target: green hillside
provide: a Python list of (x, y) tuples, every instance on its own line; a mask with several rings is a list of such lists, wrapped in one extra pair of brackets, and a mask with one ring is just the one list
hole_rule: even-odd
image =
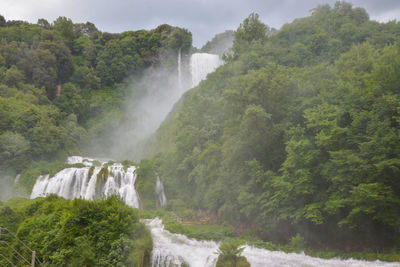
[[(241, 237), (259, 241), (277, 248), (288, 246), (311, 251), (339, 251), (352, 256), (351, 252), (389, 255), (387, 259), (398, 259), (400, 243), (400, 22), (381, 23), (371, 20), (365, 10), (340, 0), (334, 6), (322, 5), (317, 7), (313, 15), (295, 20), (276, 30), (263, 23), (255, 13), (250, 14), (234, 32), (228, 31), (218, 35), (199, 50), (192, 48), (192, 36), (188, 30), (163, 24), (152, 30), (127, 31), (122, 33), (100, 32), (93, 23), (76, 23), (62, 16), (51, 23), (41, 18), (36, 24), (0, 18), (0, 200), (7, 199), (14, 193), (10, 186), (28, 195), (38, 175), (48, 173), (53, 174), (68, 166), (65, 162), (66, 156), (76, 154), (111, 158), (112, 140), (120, 137), (121, 157), (136, 153), (124, 141), (130, 138), (129, 131), (124, 137), (116, 135), (122, 129), (128, 129), (140, 115), (126, 112), (126, 102), (134, 106), (148, 90), (141, 79), (147, 71), (160, 67), (166, 71), (150, 77), (157, 80), (154, 86), (163, 85), (162, 75), (176, 74), (178, 51), (182, 52), (182, 66), (187, 68), (190, 54), (195, 51), (223, 54), (225, 64), (180, 99), (152, 138), (142, 144), (149, 156), (138, 165), (136, 185), (145, 214), (168, 214), (170, 227), (197, 237)], [(80, 199), (69, 201), (53, 196), (33, 200), (15, 199), (0, 203), (0, 225), (8, 228), (38, 252), (39, 259), (50, 266), (146, 266), (152, 245), (149, 233), (139, 221), (138, 211), (128, 207), (115, 197), (91, 202)], [(165, 210), (157, 210), (155, 185), (159, 177), (163, 183), (168, 201)], [(222, 224), (218, 226), (194, 226), (196, 219)], [(228, 242), (224, 250), (238, 249)], [(14, 185), (15, 174), (22, 174), (18, 183)], [(178, 223), (181, 217), (189, 223), (183, 226)], [(234, 38), (231, 50), (225, 46)]]
[(384, 252), (400, 247), (399, 231), (400, 219), (400, 126), (400, 44), (400, 24), (396, 22), (380, 23), (371, 20), (363, 8), (354, 8), (347, 2), (337, 2), (332, 8), (328, 5), (318, 6), (314, 15), (296, 20), (276, 31), (261, 22), (257, 14), (251, 14), (238, 28), (234, 34), (233, 54), (225, 56), (226, 63), (197, 87), (185, 94), (178, 111), (159, 130), (155, 147), (163, 151), (153, 158), (151, 167), (163, 178), (170, 210), (182, 208), (207, 210), (222, 219), (253, 232), (265, 240), (284, 243), (299, 234), (309, 248), (338, 248), (348, 251), (368, 249)]
[(104, 138), (102, 151), (107, 151), (107, 136), (110, 131), (129, 120), (123, 113), (123, 106), (126, 94), (130, 94), (129, 83), (125, 83), (128, 77), (139, 77), (145, 69), (151, 66), (166, 65), (174, 66), (177, 62), (168, 57), (181, 49), (183, 53), (187, 53), (191, 47), (191, 34), (187, 30), (167, 25), (162, 25), (153, 30), (128, 31), (116, 34), (100, 32), (93, 23), (74, 23), (68, 18), (60, 17), (52, 23), (40, 18), (36, 25), (21, 21), (7, 21), (1, 16), (0, 38), (0, 169), (19, 172), (28, 166), (32, 161), (62, 159), (73, 153), (90, 153), (92, 149), (90, 140)]

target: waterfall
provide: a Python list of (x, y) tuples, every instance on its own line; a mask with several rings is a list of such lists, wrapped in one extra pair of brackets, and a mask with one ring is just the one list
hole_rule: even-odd
[(112, 127), (104, 133), (103, 138), (98, 138), (91, 141), (90, 148), (90, 154), (104, 155), (119, 159), (132, 159), (138, 161), (144, 157), (148, 157), (152, 150), (149, 145), (155, 138), (157, 130), (175, 105), (186, 91), (192, 88), (192, 77), (195, 86), (218, 66), (222, 63), (218, 56), (204, 53), (200, 54), (193, 54), (190, 58), (185, 56), (184, 48), (175, 50), (173, 60), (175, 66), (171, 69), (168, 64), (160, 64), (160, 66), (148, 68), (143, 73), (140, 78), (133, 78), (126, 96), (124, 113), (131, 119), (123, 120), (127, 122), (119, 125), (115, 128)]
[(95, 160), (91, 159), (85, 159), (81, 157), (70, 157), (67, 162), (71, 164), (82, 163), (87, 167), (79, 168), (67, 168), (60, 171), (52, 177), (48, 175), (40, 175), (33, 188), (31, 195), (31, 199), (38, 197), (45, 196), (49, 194), (56, 194), (68, 199), (81, 198), (91, 200), (113, 195), (117, 195), (128, 205), (132, 207), (139, 208), (139, 199), (138, 194), (135, 188), (136, 174), (136, 169), (133, 165), (126, 169), (122, 164), (116, 163), (108, 165), (104, 162), (98, 167), (93, 166)]
[(211, 241), (198, 241), (194, 239), (189, 239), (183, 235), (170, 233), (169, 231), (165, 230), (161, 220), (157, 218), (152, 220), (145, 220), (147, 226), (151, 231), (153, 242), (153, 250), (151, 256), (151, 267), (158, 267), (181, 266), (184, 264), (191, 267), (214, 267), (216, 264), (217, 256), (215, 253), (218, 247), (218, 243)]
[(212, 72), (218, 67), (223, 64), (223, 61), (218, 57), (220, 56), (212, 54), (204, 53), (195, 53), (191, 55), (190, 64), (190, 69), (192, 82), (191, 86), (194, 87), (198, 85), (202, 80), (206, 79), (207, 75)]
[(330, 259), (324, 259), (308, 256), (303, 253), (287, 253), (280, 251), (270, 251), (265, 249), (261, 249), (249, 246), (245, 246), (245, 248), (242, 255), (245, 256), (252, 267), (260, 267), (269, 266), (273, 267), (288, 266), (299, 267), (303, 266), (316, 267), (320, 266), (333, 267), (364, 267), (383, 266), (392, 267), (399, 266), (399, 263), (392, 263), (377, 261), (368, 261), (349, 259), (344, 260), (336, 258)]
[(161, 207), (165, 205), (167, 201), (164, 190), (164, 187), (158, 175), (157, 177), (156, 186), (156, 190), (157, 198), (156, 205), (157, 207)]
[(182, 82), (182, 78), (181, 61), (181, 48), (179, 48), (178, 53), (178, 81), (179, 91), (182, 91), (183, 89)]
[[(171, 233), (164, 229), (162, 222), (158, 217), (152, 220), (144, 220), (151, 233), (153, 240), (153, 251), (151, 257), (151, 267), (183, 266), (185, 264), (192, 267), (212, 267), (216, 266), (217, 256), (216, 252), (220, 244), (213, 241), (198, 241), (194, 239), (190, 239), (183, 235)], [(267, 266), (276, 267), (284, 266), (299, 267), (317, 267), (321, 266), (332, 267), (368, 267), (379, 266), (392, 267), (399, 266), (399, 263), (393, 263), (377, 261), (366, 261), (350, 259), (342, 260), (337, 258), (331, 259), (326, 259), (316, 258), (308, 256), (303, 253), (287, 253), (280, 251), (272, 251), (245, 245), (245, 249), (242, 253), (246, 258), (252, 267), (263, 267)]]
[(14, 186), (17, 182), (18, 183), (19, 180), (21, 176), (21, 174), (17, 174), (14, 180)]

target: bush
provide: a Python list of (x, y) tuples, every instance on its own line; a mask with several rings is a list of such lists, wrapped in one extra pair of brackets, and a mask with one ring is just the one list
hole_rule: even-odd
[(244, 249), (245, 248), (240, 245), (242, 245), (239, 241), (235, 241), (231, 240), (232, 241), (226, 241), (221, 244), (217, 252), (219, 254), (218, 259), (216, 266), (217, 267), (250, 267), (250, 265), (247, 260), (244, 256), (240, 256)]
[[(45, 198), (39, 198), (32, 200), (19, 200), (13, 199), (0, 206), (0, 224), (10, 228), (22, 240), (31, 248), (35, 250), (39, 258), (45, 266), (141, 266), (144, 262), (148, 263), (152, 247), (152, 241), (150, 233), (146, 227), (139, 221), (138, 210), (125, 205), (121, 200), (114, 196), (104, 200), (88, 201), (80, 199), (69, 201), (55, 195), (51, 195)], [(5, 263), (0, 260), (0, 265), (5, 267)]]
[(300, 251), (304, 250), (305, 246), (305, 242), (303, 237), (299, 234), (296, 234), (296, 236), (290, 238), (290, 247), (291, 247), (296, 251), (300, 252)]

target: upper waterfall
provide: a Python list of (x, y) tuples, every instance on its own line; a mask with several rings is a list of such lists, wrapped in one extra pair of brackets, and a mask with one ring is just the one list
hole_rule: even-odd
[(183, 90), (182, 81), (182, 69), (181, 64), (182, 66), (181, 61), (182, 61), (181, 56), (181, 48), (179, 48), (178, 53), (178, 60), (177, 58), (178, 64), (178, 86), (180, 91)]
[(223, 64), (223, 62), (218, 55), (211, 54), (205, 53), (193, 53), (190, 59), (190, 66), (191, 80), (192, 82), (191, 87), (193, 87), (197, 86), (200, 82), (206, 78), (208, 74), (212, 72), (218, 67)]

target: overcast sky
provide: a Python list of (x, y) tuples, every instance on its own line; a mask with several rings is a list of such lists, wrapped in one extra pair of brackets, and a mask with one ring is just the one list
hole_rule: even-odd
[[(216, 34), (229, 29), (235, 30), (243, 20), (252, 12), (258, 13), (262, 21), (272, 27), (279, 28), (285, 23), (291, 22), (296, 18), (308, 16), (308, 11), (320, 4), (328, 3), (332, 6), (337, 0), (198, 0), (0, 0), (0, 13), (8, 20), (22, 20), (36, 23), (39, 18), (44, 18), (51, 22), (59, 16), (65, 16), (72, 19), (74, 23), (90, 21), (94, 23), (100, 31), (119, 32), (128, 30), (151, 29), (164, 23), (189, 29), (193, 35), (194, 46), (201, 47)], [(400, 0), (348, 0), (355, 6), (365, 7), (371, 18), (379, 21), (400, 20)]]

